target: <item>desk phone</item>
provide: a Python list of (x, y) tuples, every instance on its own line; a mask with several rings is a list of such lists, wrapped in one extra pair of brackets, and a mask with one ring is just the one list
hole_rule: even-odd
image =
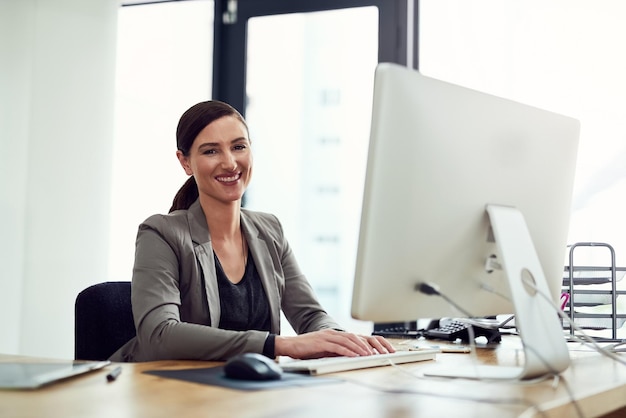
[[(444, 323), (437, 321), (432, 321), (428, 329), (419, 329), (421, 330), (407, 328), (401, 325), (393, 325), (387, 328), (375, 330), (372, 334), (382, 336), (386, 338), (419, 338), (436, 339), (448, 341), (455, 341), (458, 339), (465, 343), (469, 343), (469, 330), (470, 324), (459, 320), (451, 320)], [(485, 337), (488, 343), (497, 343), (501, 341), (501, 335), (498, 329), (486, 328), (475, 325), (471, 325), (473, 328), (474, 338), (481, 337)]]

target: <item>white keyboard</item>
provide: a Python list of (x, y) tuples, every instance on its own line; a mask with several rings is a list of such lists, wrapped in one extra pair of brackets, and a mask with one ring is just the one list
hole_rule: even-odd
[(441, 351), (438, 349), (421, 349), (410, 351), (397, 351), (394, 353), (355, 357), (329, 357), (317, 359), (301, 360), (289, 360), (283, 361), (279, 364), (285, 372), (298, 372), (316, 375), (344, 371), (368, 368), (414, 362), (425, 361), (434, 359), (436, 354)]

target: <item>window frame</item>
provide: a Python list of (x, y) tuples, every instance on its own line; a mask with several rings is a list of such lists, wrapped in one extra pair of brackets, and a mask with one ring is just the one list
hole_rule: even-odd
[[(212, 95), (214, 99), (225, 101), (232, 105), (245, 116), (246, 67), (247, 21), (254, 17), (280, 14), (312, 12), (368, 6), (376, 6), (379, 10), (379, 40), (378, 62), (391, 62), (407, 66), (407, 57), (412, 57), (411, 67), (418, 68), (417, 34), (418, 14), (418, 0), (317, 0), (313, 2), (309, 0), (235, 0), (215, 0), (213, 75)], [(411, 33), (411, 43), (406, 33)], [(409, 21), (413, 25), (409, 29)], [(408, 16), (410, 10), (412, 15)]]

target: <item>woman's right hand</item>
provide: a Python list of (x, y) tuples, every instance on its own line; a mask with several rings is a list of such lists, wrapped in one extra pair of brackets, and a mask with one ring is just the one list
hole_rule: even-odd
[(378, 353), (387, 353), (396, 351), (392, 346), (385, 338), (378, 336), (364, 336), (346, 332), (329, 329), (293, 336), (276, 336), (275, 343), (275, 356), (287, 356), (298, 359), (303, 359), (336, 356), (346, 356), (351, 357), (372, 355)]

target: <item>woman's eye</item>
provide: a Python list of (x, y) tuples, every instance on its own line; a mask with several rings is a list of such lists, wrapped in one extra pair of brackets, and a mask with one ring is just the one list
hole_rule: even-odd
[(206, 155), (211, 154), (215, 154), (216, 152), (216, 150), (212, 149), (208, 149), (202, 152), (202, 153)]
[(235, 148), (233, 149), (238, 150), (243, 150), (247, 148), (246, 145), (237, 145), (233, 147)]

